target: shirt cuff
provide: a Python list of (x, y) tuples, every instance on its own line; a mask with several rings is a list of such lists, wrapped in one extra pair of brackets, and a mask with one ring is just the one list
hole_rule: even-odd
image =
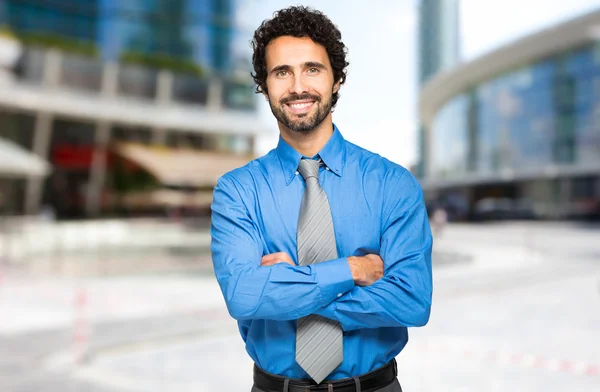
[(312, 265), (316, 273), (317, 280), (324, 302), (321, 306), (326, 306), (333, 301), (354, 288), (354, 283), (348, 262), (346, 257), (318, 263)]

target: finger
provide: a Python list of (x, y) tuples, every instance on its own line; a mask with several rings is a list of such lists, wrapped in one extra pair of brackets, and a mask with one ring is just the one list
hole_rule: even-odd
[(287, 253), (283, 252), (276, 252), (262, 257), (266, 257), (270, 260), (282, 260), (291, 261), (291, 259), (289, 255)]
[(279, 252), (272, 254), (278, 259), (280, 259), (289, 260), (290, 258), (286, 252)]
[(271, 260), (261, 263), (262, 266), (272, 266), (276, 264), (283, 263), (294, 265), (293, 262), (290, 261), (277, 259), (272, 259), (274, 260)]
[(278, 263), (279, 262), (275, 259), (271, 260), (269, 260), (262, 263), (260, 264), (263, 266), (271, 266)]
[(293, 264), (291, 257), (286, 253), (284, 252), (280, 252), (278, 257), (279, 259)]

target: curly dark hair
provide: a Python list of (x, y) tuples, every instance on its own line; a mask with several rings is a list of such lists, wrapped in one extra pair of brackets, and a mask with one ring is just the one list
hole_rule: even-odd
[[(267, 76), (266, 61), (266, 47), (273, 40), (282, 36), (291, 36), (299, 38), (308, 37), (313, 41), (325, 47), (333, 70), (334, 82), (344, 83), (346, 79), (346, 68), (349, 64), (346, 60), (347, 48), (341, 40), (341, 33), (328, 17), (321, 12), (304, 6), (292, 6), (273, 13), (273, 18), (264, 21), (255, 32), (252, 40), (254, 73), (251, 74), (257, 86), (255, 92), (268, 94), (266, 83)], [(332, 107), (335, 107), (339, 97), (338, 92), (332, 94)]]

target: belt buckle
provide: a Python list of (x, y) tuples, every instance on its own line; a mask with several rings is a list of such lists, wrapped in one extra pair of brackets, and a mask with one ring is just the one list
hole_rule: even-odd
[(333, 392), (333, 384), (329, 383), (327, 384), (328, 388), (328, 392)]

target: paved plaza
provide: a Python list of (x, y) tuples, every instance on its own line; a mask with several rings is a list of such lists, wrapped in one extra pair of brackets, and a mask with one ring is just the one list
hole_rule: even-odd
[[(476, 225), (452, 224), (434, 240), (434, 299), (430, 322), (426, 327), (409, 329), (410, 341), (398, 358), (400, 380), (405, 391), (597, 391), (600, 385), (600, 353), (598, 333), (600, 326), (600, 226), (571, 223), (514, 222)], [(3, 271), (0, 279), (0, 391), (224, 391), (250, 391), (253, 366), (245, 351), (234, 321), (228, 315), (208, 258), (199, 257), (193, 271), (154, 272), (101, 275), (58, 275), (34, 274), (8, 268)]]

